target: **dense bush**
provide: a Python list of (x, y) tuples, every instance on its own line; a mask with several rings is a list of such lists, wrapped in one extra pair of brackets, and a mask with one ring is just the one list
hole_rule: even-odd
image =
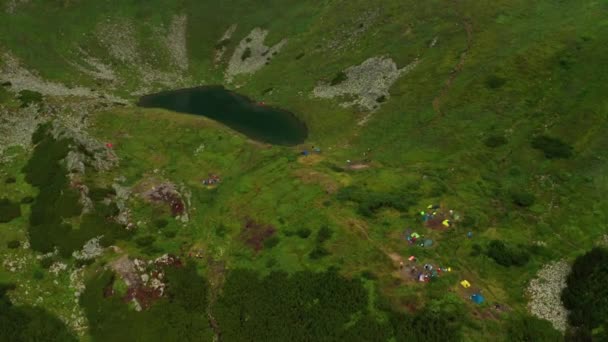
[(164, 280), (167, 284), (164, 296), (152, 304), (148, 309), (138, 312), (129, 307), (129, 303), (125, 303), (121, 295), (104, 296), (104, 289), (113, 286), (115, 281), (114, 275), (108, 271), (90, 280), (80, 298), (80, 303), (84, 310), (90, 326), (89, 332), (93, 341), (145, 341), (149, 342), (162, 341), (212, 341), (212, 333), (207, 315), (208, 297), (207, 281), (199, 276), (193, 264), (187, 264), (180, 268), (166, 267)]
[(12, 221), (12, 220), (21, 216), (21, 210), (20, 205), (9, 200), (3, 197), (0, 201), (0, 223), (4, 223)]
[(0, 284), (0, 341), (33, 341), (64, 342), (77, 341), (76, 337), (74, 336), (61, 320), (42, 309), (26, 306), (13, 306), (6, 294), (7, 291), (12, 287)]
[(108, 197), (116, 194), (115, 190), (112, 188), (100, 188), (94, 187), (89, 190), (89, 194), (88, 194), (90, 199), (96, 202), (102, 201), (106, 198)]
[(27, 107), (32, 104), (37, 104), (41, 103), (43, 99), (43, 95), (41, 93), (34, 91), (27, 90), (23, 90), (19, 92), (18, 99), (19, 99), (21, 103), (21, 107), (23, 108)]
[(486, 254), (491, 258), (497, 263), (503, 266), (509, 267), (512, 266), (522, 266), (526, 264), (529, 260), (530, 256), (528, 251), (524, 248), (520, 246), (516, 246), (508, 245), (503, 242), (499, 240), (492, 240), (487, 247)]
[(595, 330), (608, 330), (608, 250), (604, 248), (595, 248), (576, 259), (572, 267), (571, 273), (567, 277), (567, 286), (562, 293), (562, 300), (565, 306), (569, 311), (569, 321), (571, 325), (580, 329), (579, 334), (585, 334), (585, 331), (592, 333)]
[(246, 59), (251, 57), (252, 53), (252, 52), (251, 48), (247, 47), (244, 51), (241, 57), (242, 62), (243, 61), (246, 60)]
[(16, 249), (20, 247), (20, 241), (16, 240), (12, 240), (7, 242), (7, 248), (10, 249)]
[(539, 342), (552, 342), (561, 340), (561, 335), (559, 331), (555, 330), (551, 323), (533, 316), (523, 316), (511, 317), (506, 321), (507, 329), (507, 340), (514, 342), (526, 342), (530, 341)]
[(410, 189), (401, 189), (388, 192), (377, 192), (353, 186), (349, 186), (339, 190), (337, 194), (338, 200), (345, 201), (351, 201), (358, 204), (358, 211), (361, 215), (369, 217), (373, 216), (380, 208), (392, 208), (402, 212), (407, 211), (409, 207), (417, 202), (418, 194), (417, 192)]
[(320, 259), (330, 254), (330, 252), (325, 249), (322, 245), (316, 245), (313, 249), (309, 254), (309, 258), (313, 259), (314, 260)]
[(541, 135), (533, 138), (531, 144), (533, 148), (543, 151), (545, 157), (550, 159), (565, 158), (570, 158), (573, 154), (573, 147), (556, 138)]
[(535, 200), (535, 196), (532, 194), (528, 192), (524, 191), (513, 191), (511, 194), (512, 199), (515, 204), (521, 207), (528, 207), (534, 204)]
[(134, 240), (137, 245), (141, 247), (149, 246), (150, 245), (156, 241), (155, 237), (150, 235), (146, 235), (144, 236), (138, 237)]
[(320, 245), (329, 239), (330, 239), (333, 234), (333, 231), (327, 225), (323, 225), (319, 230), (317, 233), (317, 241)]
[(486, 87), (490, 88), (491, 89), (497, 89), (501, 87), (506, 83), (506, 79), (503, 78), (495, 75), (491, 75), (486, 78), (485, 83)]
[(507, 140), (504, 136), (500, 135), (494, 135), (487, 137), (484, 141), (484, 145), (491, 148), (495, 148), (506, 144)]
[(79, 193), (70, 187), (65, 169), (60, 162), (68, 154), (70, 140), (56, 140), (48, 132), (50, 125), (43, 125), (33, 134), (33, 142), (37, 144), (30, 159), (23, 169), (26, 181), (32, 185), (39, 188), (39, 192), (31, 208), (28, 231), (32, 248), (37, 251), (44, 253), (52, 252), (56, 246), (63, 257), (70, 257), (73, 251), (78, 250), (89, 240), (98, 236), (103, 235), (102, 243), (111, 244), (116, 238), (126, 238), (131, 234), (121, 226), (107, 218), (117, 212), (115, 204), (107, 205), (100, 203), (96, 204), (95, 211), (82, 216), (80, 227), (75, 229), (63, 220), (76, 216), (81, 215), (82, 207), (79, 201)]
[(305, 239), (309, 237), (311, 235), (312, 231), (308, 228), (301, 228), (297, 230), (296, 234), (301, 238)]
[(348, 77), (347, 76), (343, 71), (341, 71), (337, 73), (332, 80), (331, 79), (330, 85), (334, 86), (339, 84), (347, 80)]
[(271, 249), (273, 248), (279, 243), (280, 239), (276, 236), (272, 236), (267, 239), (264, 240), (264, 248), (267, 249)]

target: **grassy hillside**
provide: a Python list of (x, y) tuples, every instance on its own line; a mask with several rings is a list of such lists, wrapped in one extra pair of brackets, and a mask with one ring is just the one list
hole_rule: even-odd
[[(597, 1), (392, 1), (333, 0), (125, 1), (4, 1), (0, 1), (0, 130), (6, 149), (0, 150), (0, 210), (14, 212), (18, 202), (21, 215), (0, 221), (1, 283), (20, 284), (6, 294), (7, 309), (26, 313), (35, 305), (60, 318), (75, 337), (92, 341), (114, 338), (127, 321), (142, 329), (140, 336), (159, 336), (157, 331), (145, 326), (159, 319), (155, 312), (169, 312), (192, 317), (192, 338), (268, 339), (264, 332), (236, 319), (237, 314), (265, 317), (256, 322), (286, 339), (294, 339), (275, 320), (315, 326), (314, 335), (339, 340), (375, 336), (363, 340), (513, 340), (519, 338), (548, 341), (557, 338), (548, 322), (529, 318), (531, 314), (550, 320), (554, 328), (565, 330), (565, 316), (540, 315), (530, 283), (544, 267), (560, 260), (568, 263), (598, 244), (606, 243), (608, 204), (603, 198), (608, 189), (608, 104), (605, 81), (608, 74), (608, 3)], [(139, 95), (164, 90), (217, 83), (252, 98), (293, 112), (309, 126), (309, 138), (302, 146), (286, 147), (260, 144), (203, 117), (133, 106)], [(168, 273), (167, 294), (128, 277)], [(71, 253), (100, 235), (101, 254), (83, 261)], [(276, 48), (277, 54), (256, 56), (256, 27), (268, 31), (262, 45)], [(417, 281), (425, 263), (444, 270), (429, 282)], [(35, 90), (44, 96), (30, 113), (22, 89)], [(356, 90), (363, 83), (363, 89), (334, 98), (319, 96), (322, 88)], [(263, 61), (255, 72), (230, 75), (228, 70), (243, 70), (258, 57)], [(314, 319), (302, 321), (289, 305), (301, 305)], [(307, 277), (334, 284), (323, 290), (302, 280)], [(166, 253), (180, 258), (180, 266), (157, 261)], [(425, 223), (419, 211), (437, 211), (437, 218)], [(217, 174), (221, 183), (207, 187), (201, 181)], [(123, 260), (150, 261), (143, 271)], [(182, 291), (198, 304), (190, 308), (187, 299), (171, 299)], [(109, 320), (103, 312), (119, 312), (125, 321)], [(331, 301), (332, 295), (353, 296), (352, 302)], [(335, 321), (322, 325), (331, 309), (339, 313)], [(480, 306), (469, 299), (474, 292), (486, 297)], [(303, 156), (300, 151), (319, 145), (321, 152)], [(55, 122), (32, 136), (38, 122)], [(406, 240), (414, 231), (424, 236), (415, 243)], [(239, 291), (256, 292), (247, 298), (233, 299)], [(274, 279), (284, 287), (264, 292)], [(444, 324), (455, 334), (434, 334)], [(375, 110), (360, 104), (371, 95)], [(236, 53), (248, 46), (254, 54), (250, 57)], [(176, 326), (164, 338), (182, 336)], [(464, 279), (473, 285), (465, 290), (459, 283)], [(431, 238), (432, 246), (418, 245)], [(278, 300), (267, 307), (259, 303)]]

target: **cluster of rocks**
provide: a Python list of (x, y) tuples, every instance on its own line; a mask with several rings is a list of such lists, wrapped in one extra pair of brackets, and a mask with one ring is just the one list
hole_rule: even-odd
[(187, 41), (186, 37), (187, 29), (187, 16), (182, 14), (183, 15), (174, 15), (165, 40), (166, 45), (173, 62), (174, 66), (183, 71), (188, 70), (188, 64)]
[(81, 251), (74, 251), (72, 255), (75, 259), (82, 260), (90, 260), (95, 258), (103, 254), (104, 248), (100, 245), (100, 241), (104, 236), (98, 236), (86, 242), (83, 247)]
[(566, 287), (566, 280), (571, 268), (569, 264), (563, 260), (547, 264), (538, 272), (537, 277), (530, 282), (528, 287), (527, 292), (531, 299), (528, 305), (529, 310), (533, 315), (551, 322), (556, 329), (563, 332), (567, 327), (567, 319), (568, 311), (563, 305), (561, 299), (562, 290)]
[(31, 138), (37, 127), (44, 119), (38, 112), (36, 106), (32, 105), (25, 108), (23, 108), (16, 110), (4, 108), (0, 106), (0, 162), (6, 162), (10, 157), (4, 153), (7, 148), (13, 146), (20, 146), (27, 149), (31, 144)]
[(120, 182), (124, 179), (116, 179), (112, 186), (112, 187), (116, 194), (114, 200), (119, 212), (116, 217), (116, 221), (121, 224), (127, 226), (127, 230), (133, 228), (134, 226), (131, 222), (131, 211), (128, 206), (128, 201), (131, 195), (131, 188), (121, 185)]
[(226, 81), (230, 83), (237, 74), (252, 74), (260, 69), (270, 62), (273, 57), (283, 48), (287, 41), (285, 38), (270, 48), (264, 44), (268, 31), (260, 28), (254, 28), (236, 47), (227, 67), (225, 74)]
[(343, 71), (344, 75), (344, 80), (334, 84), (325, 82), (314, 88), (312, 95), (319, 98), (350, 97), (356, 97), (353, 101), (341, 103), (343, 107), (357, 105), (368, 111), (374, 111), (378, 109), (381, 103), (387, 100), (390, 96), (389, 89), (399, 78), (413, 70), (419, 63), (418, 58), (400, 70), (391, 58), (383, 57), (373, 57), (368, 59), (359, 65), (351, 67)]

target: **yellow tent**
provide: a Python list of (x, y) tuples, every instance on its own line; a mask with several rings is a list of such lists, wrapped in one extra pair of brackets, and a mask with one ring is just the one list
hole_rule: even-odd
[(466, 280), (464, 280), (459, 283), (465, 288), (468, 288), (472, 285)]
[(445, 220), (442, 222), (443, 226), (448, 227), (450, 226), (450, 221), (446, 219), (447, 220)]

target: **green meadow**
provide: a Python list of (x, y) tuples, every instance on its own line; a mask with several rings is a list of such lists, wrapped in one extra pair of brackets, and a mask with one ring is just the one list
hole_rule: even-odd
[[(608, 99), (608, 3), (604, 1), (493, 1), (327, 0), (125, 1), (0, 1), (0, 17), (0, 70), (14, 68), (13, 60), (40, 79), (65, 85), (69, 89), (84, 87), (128, 100), (125, 106), (109, 101), (88, 111), (84, 132), (100, 146), (92, 151), (75, 139), (53, 136), (53, 122), (79, 114), (81, 97), (15, 90), (19, 83), (0, 85), (0, 126), (32, 104), (37, 106), (41, 121), (29, 144), (0, 151), (0, 189), (0, 340), (15, 341), (288, 341), (541, 341), (574, 340), (579, 333), (599, 342), (608, 330), (608, 317), (560, 330), (531, 312), (529, 285), (544, 266), (560, 260), (570, 264), (594, 247), (607, 244), (608, 220)], [(135, 106), (140, 93), (214, 84), (292, 113), (306, 124), (309, 137), (299, 146), (263, 144), (203, 116)], [(321, 82), (340, 84), (350, 68), (378, 55), (390, 58), (401, 69), (418, 59), (417, 66), (395, 80), (375, 111), (343, 104), (357, 95), (320, 98), (312, 95)], [(231, 55), (254, 27), (269, 31), (263, 44), (271, 46), (288, 39), (279, 52), (253, 73), (235, 75), (232, 82), (225, 81)], [(187, 70), (178, 67), (165, 39), (177, 15), (184, 15)], [(82, 151), (86, 171), (74, 180), (66, 163), (70, 151)], [(102, 79), (82, 70), (91, 56), (112, 70), (112, 78)], [(97, 237), (104, 252), (86, 261), (74, 257), (88, 242)], [(93, 167), (97, 154), (117, 157), (117, 164), (102, 170)], [(146, 270), (119, 270), (121, 258), (144, 261)], [(85, 185), (92, 207), (84, 212), (78, 188)], [(162, 291), (143, 280), (128, 280), (144, 274), (162, 283)], [(158, 263), (165, 254), (181, 260), (175, 264)], [(469, 297), (481, 293), (486, 300), (478, 305)], [(0, 81), (10, 81), (16, 73), (2, 72)], [(128, 208), (128, 224), (115, 219)], [(220, 42), (223, 34), (236, 23), (232, 36)], [(112, 34), (102, 37), (106, 25), (116, 25)], [(215, 176), (221, 180), (208, 186), (202, 182)], [(213, 61), (220, 48), (226, 50), (222, 59)], [(429, 281), (419, 281), (420, 274), (430, 274)], [(409, 242), (413, 232), (423, 237)]]

